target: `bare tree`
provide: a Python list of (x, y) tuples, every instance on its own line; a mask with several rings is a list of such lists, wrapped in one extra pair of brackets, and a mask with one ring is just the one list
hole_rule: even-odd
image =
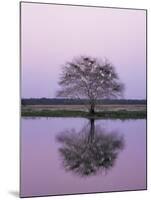
[(60, 97), (78, 98), (83, 99), (88, 99), (89, 101), (89, 111), (92, 115), (95, 111), (95, 109), (96, 103), (98, 99), (109, 98), (115, 98), (119, 97), (122, 93), (124, 88), (124, 86), (120, 81), (118, 75), (115, 70), (113, 66), (109, 61), (105, 60), (106, 61), (99, 60), (96, 58), (82, 56), (77, 58), (76, 58), (71, 62), (67, 62), (63, 67), (63, 68), (59, 83), (61, 87), (60, 91), (58, 91), (57, 96)]
[(124, 138), (117, 133), (118, 132), (113, 132), (109, 133), (107, 132), (99, 126), (95, 126), (95, 120), (91, 119), (87, 125), (85, 126), (78, 132), (74, 129), (65, 130), (65, 131), (59, 133), (56, 138), (58, 142), (62, 144), (62, 145), (59, 149), (59, 150), (65, 170), (74, 172), (74, 173), (79, 175), (82, 176), (86, 176), (93, 175), (97, 173), (107, 172), (109, 170), (113, 167), (120, 151), (124, 148)]

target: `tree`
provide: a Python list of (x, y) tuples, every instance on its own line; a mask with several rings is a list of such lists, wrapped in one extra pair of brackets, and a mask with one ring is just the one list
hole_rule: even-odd
[(92, 115), (95, 111), (95, 107), (98, 99), (111, 98), (115, 98), (119, 97), (122, 93), (124, 88), (123, 84), (120, 81), (117, 73), (116, 73), (114, 68), (110, 62), (106, 60), (104, 61), (99, 60), (96, 58), (95, 58), (83, 56), (76, 58), (71, 62), (67, 62), (63, 67), (62, 73), (61, 75), (59, 84), (61, 88), (59, 92), (58, 90), (57, 97), (63, 97), (84, 99), (88, 99), (89, 101), (89, 111)]
[(98, 126), (95, 127), (95, 120), (91, 119), (87, 125), (78, 132), (77, 132), (73, 129), (66, 130), (62, 132), (60, 132), (57, 136), (57, 141), (63, 145), (59, 148), (59, 150), (60, 154), (63, 161), (63, 165), (65, 169), (65, 170), (74, 172), (74, 173), (79, 175), (82, 176), (86, 176), (93, 175), (100, 172), (107, 171), (113, 167), (120, 151), (124, 148), (124, 138), (115, 132), (108, 133), (103, 129)]

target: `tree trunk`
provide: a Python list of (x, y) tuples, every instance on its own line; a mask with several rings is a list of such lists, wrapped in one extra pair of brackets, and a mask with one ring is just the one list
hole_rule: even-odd
[(90, 106), (90, 114), (94, 114), (95, 112), (95, 106), (93, 102)]
[(93, 141), (95, 132), (95, 126), (94, 122), (95, 120), (94, 119), (90, 119), (90, 130), (88, 138), (88, 142), (92, 143), (91, 142)]

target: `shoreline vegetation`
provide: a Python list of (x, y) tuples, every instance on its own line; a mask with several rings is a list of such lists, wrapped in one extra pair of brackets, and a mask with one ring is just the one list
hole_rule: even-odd
[(147, 115), (146, 111), (128, 111), (124, 110), (114, 111), (102, 111), (96, 112), (92, 115), (85, 111), (80, 111), (62, 110), (27, 110), (21, 112), (21, 115), (25, 117), (78, 117), (91, 118), (89, 119), (94, 118), (99, 119), (97, 118), (104, 119), (109, 119), (107, 118), (116, 119), (145, 119)]
[(50, 105), (30, 105), (26, 106), (22, 106), (21, 111), (21, 115), (25, 117), (80, 117), (87, 118), (92, 119), (90, 118), (99, 119), (109, 119), (107, 118), (116, 119), (144, 119), (147, 117), (146, 106), (147, 105), (107, 105), (97, 106), (97, 108), (94, 114), (90, 114), (87, 110), (86, 111), (83, 105)]
[(146, 105), (146, 100), (127, 100), (122, 99), (118, 100), (111, 100), (107, 99), (103, 100), (98, 100), (98, 101), (95, 107), (95, 113), (91, 114), (89, 112), (87, 108), (88, 107), (87, 100), (65, 99), (52, 99), (42, 98), (40, 99), (22, 99), (21, 102), (21, 115), (25, 117), (77, 117), (100, 119), (110, 119), (108, 118), (115, 119), (145, 119), (147, 116)]

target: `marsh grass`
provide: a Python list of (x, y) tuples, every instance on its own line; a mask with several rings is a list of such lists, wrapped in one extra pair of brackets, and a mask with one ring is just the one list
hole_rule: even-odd
[(44, 110), (46, 109), (40, 110), (35, 110), (29, 109), (31, 110), (22, 110), (22, 116), (33, 116), (53, 117), (77, 117), (94, 118), (101, 118), (105, 119), (107, 118), (131, 119), (129, 118), (136, 119), (142, 119), (146, 118), (147, 114), (148, 113), (144, 110), (145, 111), (129, 111), (125, 110), (113, 111), (102, 111), (96, 112), (92, 115), (85, 111), (62, 110)]

